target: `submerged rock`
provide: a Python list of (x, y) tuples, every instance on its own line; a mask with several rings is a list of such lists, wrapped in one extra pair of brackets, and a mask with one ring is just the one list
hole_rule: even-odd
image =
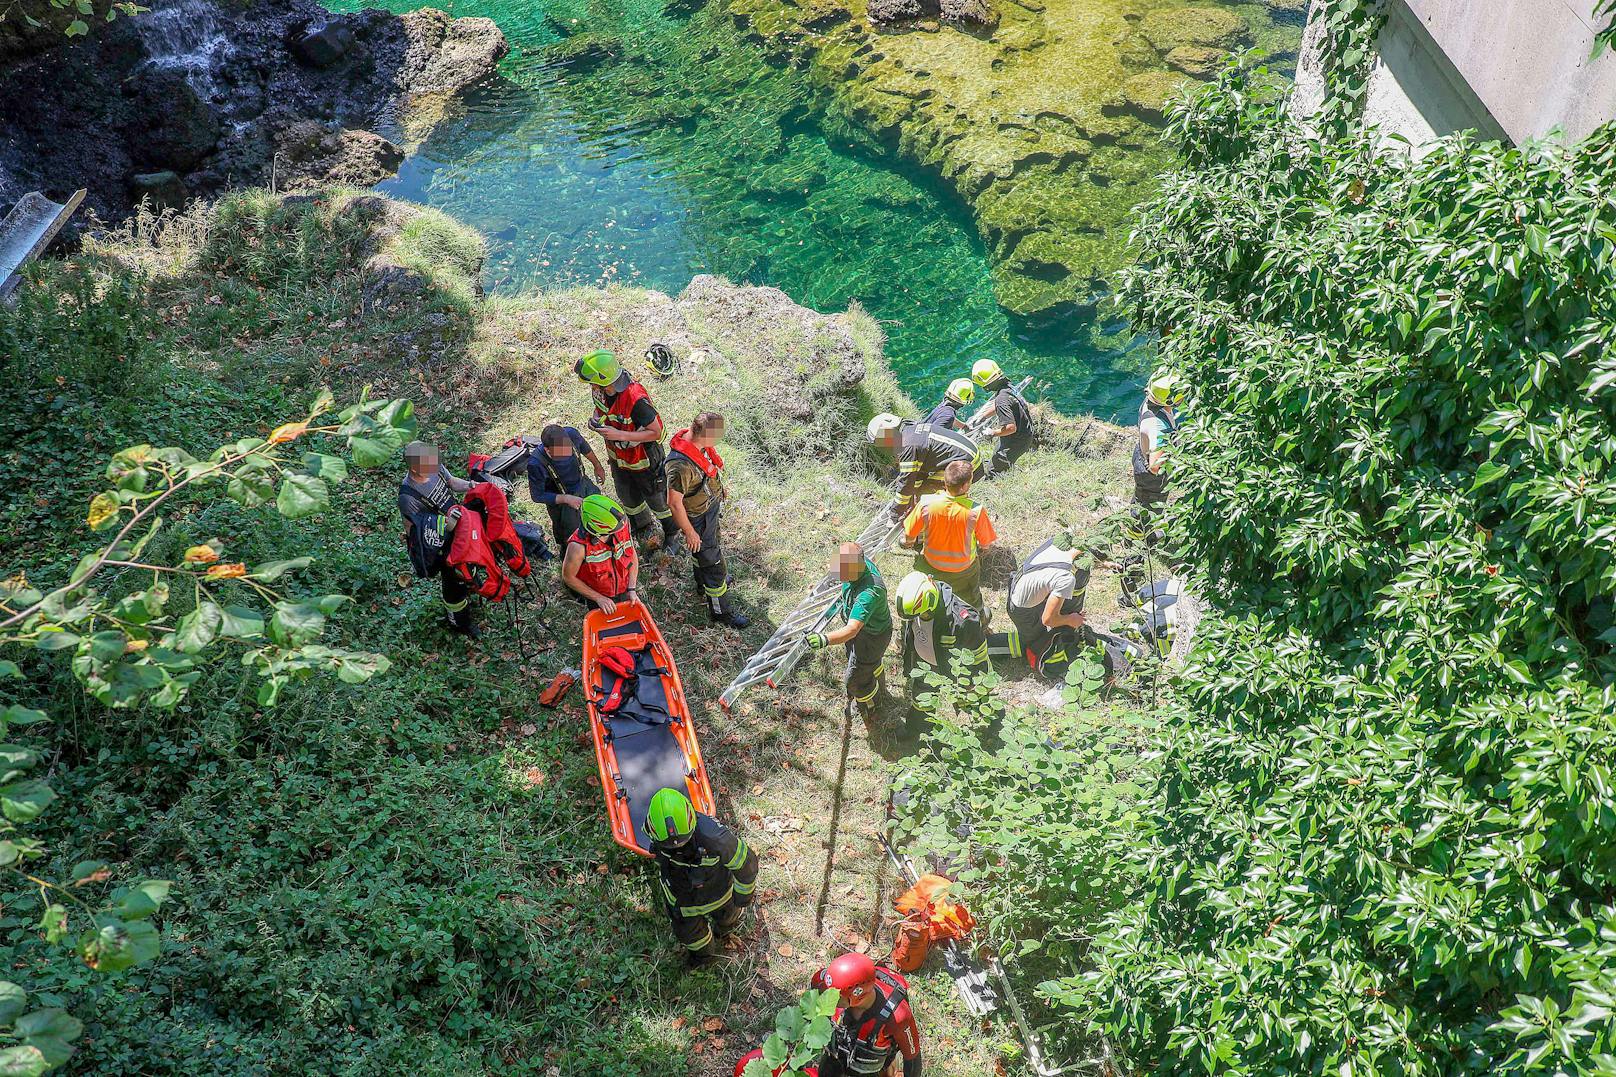
[(1165, 53), (1184, 45), (1228, 49), (1250, 42), (1250, 30), (1239, 13), (1223, 8), (1186, 6), (1156, 10), (1146, 15), (1140, 26), (1141, 32), (1157, 51)]
[(1208, 78), (1223, 68), (1229, 54), (1225, 49), (1190, 45), (1181, 45), (1170, 50), (1165, 57), (1167, 64), (1174, 69), (1197, 78)]
[(998, 13), (988, 0), (941, 0), (941, 16), (944, 20), (970, 28), (991, 29), (998, 25), (999, 18)]
[(548, 62), (575, 72), (586, 72), (622, 58), (626, 46), (621, 38), (611, 34), (587, 32), (575, 34), (545, 48), (542, 54)]
[(866, 13), (872, 24), (879, 26), (887, 26), (927, 18), (934, 18), (940, 15), (941, 9), (938, 0), (870, 0)]
[(1181, 93), (1187, 81), (1183, 74), (1165, 71), (1149, 71), (1132, 76), (1123, 83), (1119, 97), (1120, 107), (1151, 122), (1159, 122), (1164, 119), (1170, 105)]

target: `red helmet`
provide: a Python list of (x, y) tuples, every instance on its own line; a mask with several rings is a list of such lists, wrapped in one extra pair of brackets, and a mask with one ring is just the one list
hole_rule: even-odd
[(865, 954), (850, 952), (835, 958), (816, 979), (821, 989), (835, 989), (840, 991), (842, 1003), (849, 1006), (861, 1005), (867, 1001), (875, 989), (876, 975), (876, 964)]

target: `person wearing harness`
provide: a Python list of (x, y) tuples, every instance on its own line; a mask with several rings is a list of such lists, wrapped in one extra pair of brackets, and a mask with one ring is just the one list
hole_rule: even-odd
[(1067, 531), (1035, 548), (1012, 579), (1008, 599), (1009, 614), (1012, 625), (1004, 646), (1012, 653), (1024, 658), (1035, 671), (1050, 681), (1062, 681), (1080, 643), (1087, 634), (1083, 609), (1090, 571), (1077, 563), (1079, 552)]
[(923, 1063), (918, 1029), (908, 999), (908, 983), (899, 973), (875, 964), (866, 954), (849, 953), (839, 956), (813, 978), (811, 985), (815, 990), (838, 990), (842, 1003), (837, 1012), (831, 1041), (824, 1049), (819, 1060), (819, 1077), (880, 1077), (889, 1073), (897, 1059), (902, 1059), (901, 1077), (921, 1077)]
[(994, 394), (990, 403), (993, 427), (985, 433), (998, 438), (997, 447), (986, 467), (987, 475), (1002, 474), (1021, 456), (1035, 446), (1034, 424), (1028, 403), (1012, 385), (997, 363), (990, 359), (982, 359), (972, 365), (972, 381), (984, 390)]
[(579, 511), (582, 525), (567, 540), (561, 570), (562, 581), (582, 603), (593, 604), (609, 615), (615, 613), (618, 599), (637, 598), (639, 561), (630, 533), (627, 516), (619, 505), (603, 494), (594, 494), (582, 499)]
[[(629, 376), (611, 352), (595, 350), (582, 358), (573, 367), (578, 377), (592, 387), (594, 415), (589, 424), (605, 440), (615, 492), (631, 520), (634, 537), (649, 554), (671, 543), (677, 533), (667, 506), (664, 465), (665, 456), (661, 441), (664, 425), (644, 386)], [(652, 530), (658, 521), (661, 526), (660, 536)]]
[(1164, 467), (1169, 449), (1179, 427), (1176, 410), (1179, 397), (1177, 377), (1167, 372), (1155, 375), (1149, 381), (1145, 398), (1140, 409), (1138, 423), (1138, 440), (1133, 452), (1132, 462), (1136, 503), (1148, 510), (1167, 500), (1167, 478)]
[(442, 600), (450, 630), (481, 638), (470, 608), (470, 591), (465, 581), (449, 569), (448, 556), (453, 534), (461, 514), (460, 495), (471, 488), (471, 482), (456, 477), (440, 465), (437, 446), (417, 441), (404, 447), (407, 474), (400, 484), (397, 504), (405, 525), (404, 537), (416, 575), (424, 577), (437, 575), (440, 580)]
[(987, 620), (983, 607), (980, 554), (998, 540), (996, 531), (984, 507), (975, 505), (969, 497), (972, 477), (970, 466), (962, 461), (953, 461), (944, 470), (944, 493), (924, 496), (907, 517), (904, 528), (905, 544), (916, 551), (915, 568), (948, 585)]
[[(550, 424), (541, 431), (539, 442), (529, 453), (527, 464), (529, 492), (533, 501), (545, 507), (552, 525), (552, 533), (558, 548), (564, 548), (570, 536), (582, 526), (579, 512), (584, 498), (600, 492), (599, 485), (605, 483), (605, 469), (589, 442), (575, 427)], [(592, 482), (585, 472), (582, 461), (587, 461), (595, 476)]]
[(896, 593), (898, 611), (903, 620), (900, 639), (904, 675), (911, 703), (907, 724), (911, 729), (929, 711), (915, 703), (917, 689), (926, 687), (915, 683), (926, 671), (951, 676), (956, 657), (971, 666), (986, 666), (988, 661), (987, 638), (979, 612), (948, 588), (921, 571), (910, 572), (899, 584)]
[(975, 387), (971, 379), (959, 378), (950, 382), (945, 392), (942, 402), (929, 413), (924, 422), (930, 424), (952, 430), (959, 430), (961, 426), (957, 416), (960, 410), (970, 405), (974, 399)]
[(898, 518), (907, 513), (921, 494), (935, 492), (943, 488), (943, 470), (953, 461), (963, 461), (975, 471), (980, 465), (980, 454), (975, 442), (963, 433), (935, 425), (903, 420), (890, 413), (882, 413), (871, 420), (867, 428), (867, 441), (891, 456), (897, 465), (898, 476), (894, 496)]
[(759, 860), (744, 838), (711, 817), (696, 811), (685, 792), (671, 787), (659, 790), (651, 798), (643, 826), (659, 871), (660, 893), (675, 934), (692, 965), (700, 965), (712, 957), (714, 941), (732, 935), (752, 901)]
[(737, 629), (745, 629), (751, 621), (732, 608), (727, 567), (721, 546), (720, 516), (727, 494), (722, 478), (723, 460), (716, 448), (725, 428), (722, 415), (705, 411), (695, 417), (690, 427), (672, 435), (666, 467), (669, 509), (693, 556), (695, 578), (705, 597), (711, 621)]
[(834, 644), (845, 644), (847, 656), (845, 682), (848, 715), (857, 714), (866, 719), (872, 716), (883, 684), (885, 655), (892, 637), (892, 625), (886, 590), (881, 576), (857, 542), (841, 544), (833, 570), (842, 584), (838, 599), (832, 609), (832, 617), (845, 617), (845, 625), (828, 632), (812, 633), (804, 640), (812, 651)]

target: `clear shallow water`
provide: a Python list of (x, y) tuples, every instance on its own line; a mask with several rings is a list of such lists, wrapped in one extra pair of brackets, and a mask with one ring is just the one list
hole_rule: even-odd
[[(890, 359), (907, 389), (926, 406), (977, 357), (995, 357), (1010, 371), (1037, 375), (1040, 395), (1066, 409), (1116, 415), (1132, 406), (1144, 358), (1125, 325), (1103, 309), (1031, 323), (1007, 315), (994, 301), (989, 265), (973, 225), (950, 194), (820, 106), (800, 75), (767, 63), (715, 9), (674, 20), (649, 0), (556, 0), (535, 7), (508, 0), (472, 0), (443, 6), (454, 14), (494, 17), (514, 47), (500, 78), (469, 93), (381, 190), (445, 210), (491, 237), (488, 288), (506, 294), (542, 287), (619, 281), (676, 293), (698, 272), (780, 287), (803, 305), (833, 312), (857, 301), (885, 324)], [(625, 60), (578, 72), (544, 61), (539, 50), (562, 37), (558, 30), (612, 33)], [(398, 11), (417, 5), (390, 0)]]

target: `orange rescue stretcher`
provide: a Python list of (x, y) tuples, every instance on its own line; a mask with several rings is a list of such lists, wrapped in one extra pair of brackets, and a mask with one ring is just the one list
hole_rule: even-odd
[[(651, 856), (643, 826), (651, 797), (663, 787), (684, 788), (698, 812), (715, 815), (714, 800), (697, 741), (693, 722), (673, 657), (647, 608), (637, 601), (620, 601), (610, 616), (597, 609), (587, 613), (584, 623), (582, 678), (603, 793), (615, 842), (643, 856)], [(604, 713), (601, 706), (623, 679), (599, 660), (602, 652), (620, 646), (634, 658), (635, 674), (631, 691), (626, 685), (618, 708)]]

